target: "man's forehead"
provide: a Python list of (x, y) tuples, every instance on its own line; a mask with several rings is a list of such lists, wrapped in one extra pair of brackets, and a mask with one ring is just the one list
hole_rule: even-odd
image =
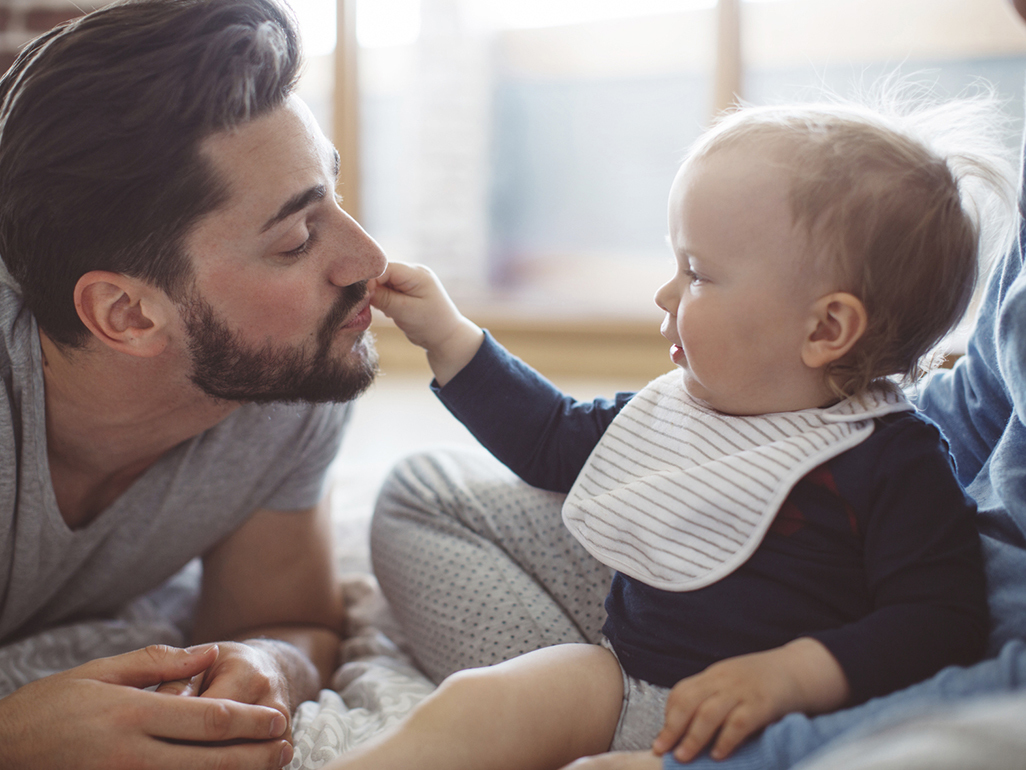
[(327, 141), (320, 130), (314, 117), (307, 106), (297, 97), (291, 97), (281, 105), (252, 119), (225, 130), (214, 132), (202, 141), (201, 146), (206, 153), (213, 157), (242, 153), (259, 152), (263, 147), (276, 141), (301, 139)]
[(213, 134), (202, 141), (200, 150), (228, 190), (230, 198), (238, 202), (242, 199), (249, 200), (253, 206), (273, 208), (266, 215), (274, 213), (283, 202), (324, 181), (325, 172), (331, 175), (332, 182), (337, 174), (339, 160), (337, 151), (324, 135), (306, 105), (296, 97), (291, 97), (281, 107), (235, 128)]

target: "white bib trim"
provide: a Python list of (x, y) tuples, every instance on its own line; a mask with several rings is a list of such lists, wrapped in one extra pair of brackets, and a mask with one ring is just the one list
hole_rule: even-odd
[(889, 413), (914, 409), (896, 386), (883, 381), (859, 400), (847, 399), (828, 408), (752, 416), (724, 415), (700, 405), (687, 395), (676, 370), (659, 377), (637, 393), (617, 415), (593, 451), (563, 505), (563, 522), (587, 550), (604, 564), (656, 588), (673, 591), (696, 590), (722, 579), (743, 564), (760, 544), (789, 492), (806, 473), (865, 440), (873, 432), (873, 419)]

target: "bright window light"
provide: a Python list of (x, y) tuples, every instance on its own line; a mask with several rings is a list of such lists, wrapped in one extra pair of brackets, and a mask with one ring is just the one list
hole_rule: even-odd
[(333, 51), (336, 43), (336, 0), (288, 0), (298, 19), (305, 56), (317, 56), (329, 54)]
[(418, 39), (421, 29), (421, 0), (357, 0), (357, 39), (360, 46), (367, 47), (379, 47), (396, 46), (412, 44)]
[(690, 9), (714, 6), (716, 0), (609, 0), (493, 0), (495, 7), (495, 16), (500, 26), (508, 28), (523, 28), (557, 26), (595, 21), (670, 13)]
[[(713, 7), (717, 0), (463, 0), (469, 6), (474, 6), (501, 28), (527, 28), (557, 26), (596, 21), (670, 13), (684, 10)], [(421, 0), (357, 0), (357, 37), (360, 45), (366, 47), (382, 47), (408, 45), (417, 41), (421, 28)], [(299, 19), (306, 54), (312, 56), (327, 54), (334, 49), (336, 41), (336, 0), (289, 0)], [(746, 3), (773, 2), (777, 0), (742, 0)]]

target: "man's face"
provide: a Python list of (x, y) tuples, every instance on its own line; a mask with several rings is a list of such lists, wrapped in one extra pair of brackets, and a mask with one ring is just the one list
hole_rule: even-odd
[(355, 397), (372, 382), (378, 360), (367, 332), (371, 317), (365, 282), (381, 273), (387, 261), (379, 247), (339, 206), (334, 195), (339, 157), (301, 101), (293, 97), (281, 108), (236, 129), (207, 138), (200, 147), (228, 188), (228, 203), (202, 219), (185, 241), (194, 275), (194, 286), (179, 306), (193, 366), (192, 381), (210, 396), (231, 401), (344, 401)]

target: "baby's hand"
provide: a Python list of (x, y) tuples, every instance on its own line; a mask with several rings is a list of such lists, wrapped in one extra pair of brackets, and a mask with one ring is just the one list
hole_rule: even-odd
[(439, 384), (443, 386), (471, 360), (479, 348), (484, 337), (482, 330), (462, 315), (452, 302), (434, 273), (428, 267), (391, 261), (382, 275), (370, 282), (371, 304), (394, 321), (412, 343), (426, 349), (429, 362)]
[(810, 638), (802, 638), (776, 649), (727, 659), (709, 666), (705, 671), (678, 682), (671, 691), (667, 702), (665, 725), (653, 743), (653, 751), (660, 756), (675, 746), (674, 757), (681, 762), (691, 761), (719, 730), (719, 734), (710, 753), (714, 759), (724, 759), (747, 737), (791, 712), (820, 713), (838, 708), (848, 699), (848, 684), (842, 669), (830, 652), (819, 642)]
[(382, 275), (370, 281), (371, 303), (394, 321), (413, 343), (429, 349), (435, 345), (438, 337), (443, 336), (448, 328), (454, 325), (461, 316), (451, 301), (435, 274), (426, 266), (390, 261)]

